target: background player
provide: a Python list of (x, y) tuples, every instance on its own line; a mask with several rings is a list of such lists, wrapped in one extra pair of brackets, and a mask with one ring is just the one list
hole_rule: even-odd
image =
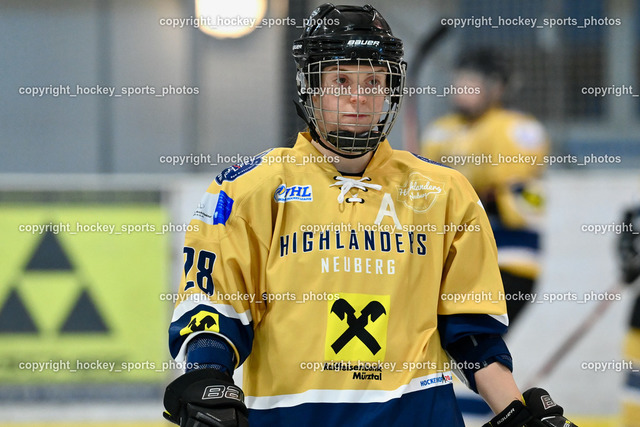
[(461, 171), (469, 180), (478, 194), (490, 219), (498, 248), (498, 258), (507, 300), (507, 308), (511, 326), (527, 303), (539, 273), (540, 227), (543, 205), (543, 197), (540, 180), (544, 170), (543, 157), (548, 154), (549, 143), (542, 125), (532, 117), (503, 107), (503, 101), (509, 82), (509, 71), (505, 61), (498, 53), (488, 49), (478, 49), (463, 53), (457, 62), (453, 85), (460, 93), (453, 95), (452, 102), (455, 112), (437, 120), (428, 127), (422, 146), (422, 154), (431, 159), (451, 166)]
[[(625, 342), (623, 353), (624, 360), (631, 360), (634, 367), (628, 371), (625, 387), (627, 392), (624, 400), (622, 420), (625, 427), (640, 427), (640, 375), (638, 371), (640, 367), (640, 296), (636, 296), (631, 315), (629, 329)], [(632, 285), (640, 275), (640, 228), (640, 205), (625, 211), (623, 221), (625, 227), (620, 237), (618, 250), (622, 269), (622, 278), (625, 283)]]
[[(216, 177), (196, 210), (192, 222), (199, 230), (186, 232), (184, 275), (169, 334), (172, 356), (198, 366), (169, 385), (165, 394), (166, 418), (180, 425), (247, 425), (247, 413), (252, 426), (463, 425), (451, 387), (450, 356), (457, 361), (461, 376), (500, 414), (494, 420), (504, 427), (517, 426), (543, 418), (564, 424), (561, 410), (542, 389), (532, 389), (521, 395), (511, 375), (511, 357), (499, 334), (506, 332), (506, 305), (501, 301), (452, 301), (448, 296), (483, 292), (495, 295), (502, 289), (490, 224), (473, 189), (460, 173), (409, 153), (392, 150), (386, 137), (394, 123), (404, 85), (403, 43), (392, 34), (385, 20), (374, 8), (324, 5), (312, 12), (309, 25), (293, 48), (297, 64), (301, 114), (310, 130), (299, 135), (295, 147), (264, 151), (252, 162), (228, 168)], [(421, 232), (418, 226), (449, 224), (469, 226), (449, 233)], [(247, 411), (241, 389), (233, 384), (230, 375), (243, 361)], [(341, 225), (313, 233), (308, 225)], [(325, 296), (303, 302), (298, 297), (315, 292)], [(316, 161), (304, 164), (311, 155)]]

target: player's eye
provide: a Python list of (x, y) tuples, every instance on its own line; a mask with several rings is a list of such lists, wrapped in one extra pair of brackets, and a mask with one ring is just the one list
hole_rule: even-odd
[(372, 86), (383, 86), (384, 84), (384, 78), (381, 76), (377, 76), (371, 77), (368, 81), (368, 83)]

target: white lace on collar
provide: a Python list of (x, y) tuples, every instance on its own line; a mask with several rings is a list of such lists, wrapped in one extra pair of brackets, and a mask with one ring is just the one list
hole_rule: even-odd
[(339, 186), (341, 191), (337, 199), (339, 203), (343, 203), (345, 201), (352, 203), (364, 203), (363, 199), (358, 197), (357, 193), (351, 197), (345, 197), (352, 188), (356, 188), (364, 191), (365, 192), (370, 189), (381, 190), (382, 186), (377, 184), (371, 184), (364, 181), (370, 181), (371, 179), (367, 177), (364, 177), (358, 180), (341, 176), (334, 176), (334, 178), (337, 182), (329, 186)]

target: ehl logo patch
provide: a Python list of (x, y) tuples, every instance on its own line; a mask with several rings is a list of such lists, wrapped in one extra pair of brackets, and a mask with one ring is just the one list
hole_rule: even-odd
[(407, 207), (418, 213), (424, 213), (432, 207), (438, 196), (444, 193), (445, 189), (444, 183), (438, 182), (417, 172), (412, 172), (406, 181), (402, 185), (397, 187), (398, 191), (397, 200), (401, 202)]
[(183, 328), (180, 332), (180, 336), (183, 336), (193, 332), (206, 331), (219, 332), (219, 314), (213, 312), (205, 311), (200, 311), (192, 316), (190, 321), (188, 325)]
[(328, 322), (325, 347), (325, 359), (330, 360), (347, 360), (376, 361), (384, 359), (386, 351), (387, 332), (390, 297), (386, 295), (346, 294), (341, 293), (340, 298), (334, 301), (328, 301)]
[(278, 203), (283, 203), (293, 201), (301, 201), (305, 202), (309, 201), (313, 201), (312, 189), (311, 185), (295, 185), (288, 187), (284, 184), (280, 184), (276, 189), (274, 193), (274, 200)]

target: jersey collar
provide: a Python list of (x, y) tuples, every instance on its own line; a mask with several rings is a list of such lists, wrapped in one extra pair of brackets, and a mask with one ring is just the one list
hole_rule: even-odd
[[(384, 166), (384, 165), (390, 158), (393, 151), (387, 139), (386, 139), (380, 143), (364, 171), (363, 177)], [(318, 156), (323, 156), (311, 142), (311, 135), (307, 132), (299, 132), (294, 148), (297, 151), (303, 156), (307, 155)], [(333, 174), (338, 172), (334, 165), (329, 162), (311, 162), (305, 165), (314, 164), (324, 170)]]

